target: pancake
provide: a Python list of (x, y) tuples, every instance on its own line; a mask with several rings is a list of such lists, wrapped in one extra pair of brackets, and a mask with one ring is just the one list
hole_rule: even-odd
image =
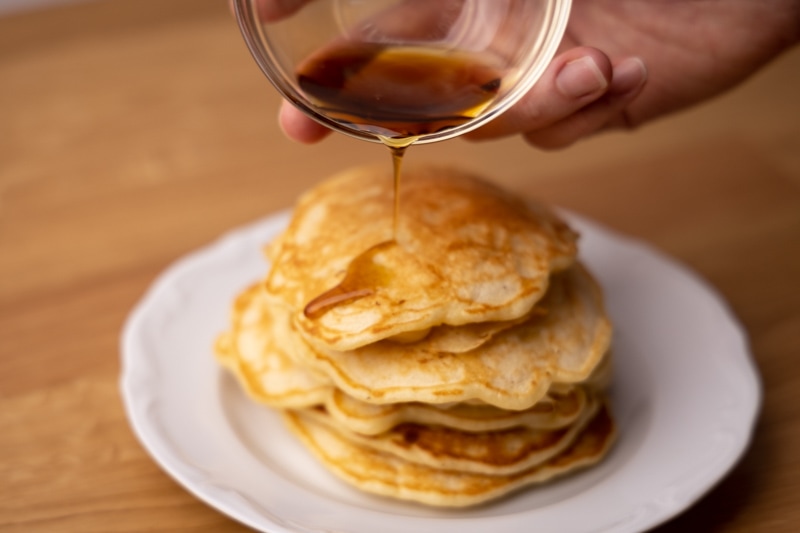
[[(601, 291), (589, 273), (581, 265), (577, 264), (568, 270), (553, 277), (550, 288), (542, 303), (549, 312), (544, 316), (533, 315), (529, 320), (498, 333), (479, 348), (465, 353), (450, 354), (427, 349), (426, 340), (407, 345), (383, 341), (350, 351), (317, 351), (299, 334), (283, 336), (294, 345), (285, 347), (299, 362), (325, 373), (337, 387), (358, 400), (378, 404), (406, 402), (445, 403), (476, 400), (505, 409), (520, 410), (531, 407), (544, 396), (552, 383), (572, 384), (587, 380), (608, 349), (611, 337), (611, 326), (605, 313)], [(274, 306), (270, 312), (285, 312)]]
[(614, 439), (617, 430), (606, 406), (600, 409), (584, 430), (564, 452), (541, 464), (511, 475), (490, 475), (455, 471), (421, 465), (401, 458), (395, 455), (358, 444), (343, 438), (339, 432), (314, 418), (297, 411), (287, 411), (285, 418), (289, 427), (327, 469), (345, 481), (366, 492), (437, 506), (458, 507), (478, 504), (497, 498), (528, 485), (545, 482), (596, 463), (606, 455)]
[(327, 469), (364, 491), (439, 506), (475, 505), (593, 464), (607, 453), (616, 431), (603, 397), (611, 379), (611, 328), (599, 286), (577, 258), (577, 235), (544, 206), (526, 203), (473, 175), (449, 168), (426, 167), (406, 170), (399, 196), (400, 217), (393, 228), (393, 181), (385, 169), (363, 168), (346, 171), (320, 184), (300, 198), (287, 229), (265, 249), (272, 267), (263, 281), (246, 290), (234, 301), (230, 330), (219, 336), (215, 347), (219, 363), (231, 371), (254, 401), (282, 410), (289, 427)]
[(574, 440), (597, 410), (597, 401), (591, 396), (590, 401), (571, 425), (556, 429), (537, 429), (521, 426), (492, 431), (472, 432), (458, 430), (442, 426), (413, 423), (403, 423), (377, 435), (363, 435), (344, 428), (322, 408), (304, 409), (302, 416), (310, 417), (338, 432), (342, 438), (356, 445), (391, 454), (411, 462), (440, 469), (496, 475), (508, 475), (517, 473), (544, 462), (566, 449)]
[[(234, 301), (231, 330), (219, 336), (215, 348), (218, 361), (235, 375), (248, 394), (257, 401), (275, 407), (306, 407), (324, 404), (332, 415), (351, 430), (367, 434), (379, 433), (402, 422), (443, 425), (466, 431), (484, 431), (521, 425), (542, 429), (562, 427), (569, 424), (576, 418), (586, 402), (584, 389), (553, 382), (545, 397), (529, 409), (518, 411), (508, 411), (478, 401), (446, 404), (428, 404), (420, 402), (385, 404), (371, 404), (351, 397), (333, 386), (333, 382), (323, 374), (299, 364), (286, 348), (293, 343), (285, 340), (286, 332), (291, 331), (286, 313), (274, 313), (256, 284), (242, 292)], [(591, 390), (600, 390), (607, 380), (610, 365), (604, 360), (583, 384)]]
[(423, 341), (428, 351), (450, 353), (464, 353), (475, 349), (487, 342), (497, 334), (519, 324), (527, 321), (536, 316), (544, 316), (548, 312), (542, 306), (536, 306), (528, 314), (514, 320), (467, 324), (459, 326), (442, 325), (418, 332), (410, 332), (393, 336), (385, 340), (401, 344), (412, 344)]
[(587, 394), (582, 387), (573, 387), (563, 393), (551, 392), (531, 408), (520, 411), (511, 411), (483, 404), (476, 405), (465, 403), (441, 406), (416, 402), (376, 405), (356, 400), (336, 388), (324, 404), (327, 412), (339, 425), (348, 430), (366, 435), (376, 435), (404, 423), (441, 426), (468, 432), (494, 431), (516, 427), (526, 427), (536, 429), (556, 429), (565, 427), (575, 422), (587, 406)]
[(327, 378), (294, 363), (284, 347), (290, 344), (282, 340), (280, 333), (289, 330), (288, 324), (276, 324), (275, 320), (289, 320), (287, 315), (266, 313), (260, 285), (254, 285), (242, 292), (234, 301), (232, 313), (232, 325), (229, 331), (218, 336), (215, 346), (215, 352), (218, 362), (234, 374), (249, 396), (256, 401), (275, 407), (306, 407), (323, 403), (332, 394), (332, 384)]
[[(575, 260), (577, 235), (544, 206), (531, 205), (471, 174), (448, 168), (427, 167), (405, 169), (399, 199), (400, 210), (395, 245), (390, 244), (393, 238), (393, 180), (386, 168), (366, 167), (348, 170), (318, 185), (300, 198), (287, 230), (266, 249), (273, 267), (264, 283), (267, 294), (292, 310), (292, 319), (309, 343), (322, 350), (348, 351), (403, 333), (424, 331), (441, 324), (456, 325), (514, 320), (526, 315), (547, 290), (550, 273), (568, 268)], [(360, 290), (349, 290), (360, 297), (340, 300), (314, 317), (303, 313), (307, 306), (348, 279), (348, 269), (358, 257), (376, 275), (362, 276)]]

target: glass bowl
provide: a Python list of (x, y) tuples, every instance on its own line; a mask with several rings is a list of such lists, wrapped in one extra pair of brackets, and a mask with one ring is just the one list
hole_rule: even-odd
[(234, 0), (235, 12), (242, 34), (257, 64), (283, 97), (317, 121), (337, 131), (368, 141), (404, 140), (421, 144), (452, 138), (487, 123), (515, 103), (538, 80), (556, 52), (565, 29), (571, 4), (570, 0)]

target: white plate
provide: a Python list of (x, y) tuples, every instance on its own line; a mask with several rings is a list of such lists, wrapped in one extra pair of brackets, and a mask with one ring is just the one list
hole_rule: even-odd
[(703, 495), (732, 467), (747, 446), (760, 403), (760, 383), (750, 357), (745, 336), (721, 299), (692, 273), (644, 245), (619, 236), (573, 215), (568, 216), (581, 234), (581, 255), (605, 288), (609, 310), (615, 325), (613, 403), (621, 435), (610, 456), (602, 464), (551, 484), (528, 489), (494, 503), (468, 510), (437, 510), (360, 493), (331, 476), (288, 434), (276, 413), (248, 401), (232, 378), (218, 368), (211, 353), (214, 337), (226, 327), (232, 297), (248, 283), (263, 277), (268, 267), (260, 251), (288, 222), (286, 211), (239, 230), (176, 263), (161, 276), (133, 312), (124, 330), (122, 389), (127, 412), (136, 433), (157, 462), (197, 497), (250, 527), (271, 532), (409, 533), (473, 533), (490, 531), (631, 532), (650, 528), (679, 513)]

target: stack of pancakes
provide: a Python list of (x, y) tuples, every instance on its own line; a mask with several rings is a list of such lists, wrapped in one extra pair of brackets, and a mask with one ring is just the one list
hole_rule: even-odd
[(231, 328), (219, 337), (216, 348), (219, 361), (235, 374), (252, 399), (282, 410), (289, 426), (324, 465), (340, 477), (365, 491), (440, 506), (464, 506), (484, 502), (526, 485), (539, 483), (599, 461), (609, 449), (615, 432), (605, 397), (609, 379), (611, 326), (605, 312), (601, 289), (576, 258), (577, 234), (543, 206), (523, 202), (486, 181), (453, 169), (426, 166), (405, 171), (397, 200), (399, 217), (394, 221), (395, 197), (391, 175), (372, 167), (348, 170), (322, 183), (301, 197), (287, 229), (266, 250), (272, 267), (264, 280), (241, 293), (235, 301)]

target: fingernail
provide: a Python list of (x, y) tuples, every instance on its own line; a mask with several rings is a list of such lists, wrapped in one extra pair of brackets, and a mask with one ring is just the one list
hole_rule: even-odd
[(647, 70), (643, 61), (637, 57), (632, 57), (623, 61), (616, 66), (613, 71), (612, 84), (611, 91), (616, 94), (625, 94), (639, 88), (647, 80)]
[(582, 97), (605, 89), (609, 85), (593, 58), (588, 55), (579, 59), (566, 63), (556, 77), (556, 85), (560, 92), (566, 96), (574, 98)]

